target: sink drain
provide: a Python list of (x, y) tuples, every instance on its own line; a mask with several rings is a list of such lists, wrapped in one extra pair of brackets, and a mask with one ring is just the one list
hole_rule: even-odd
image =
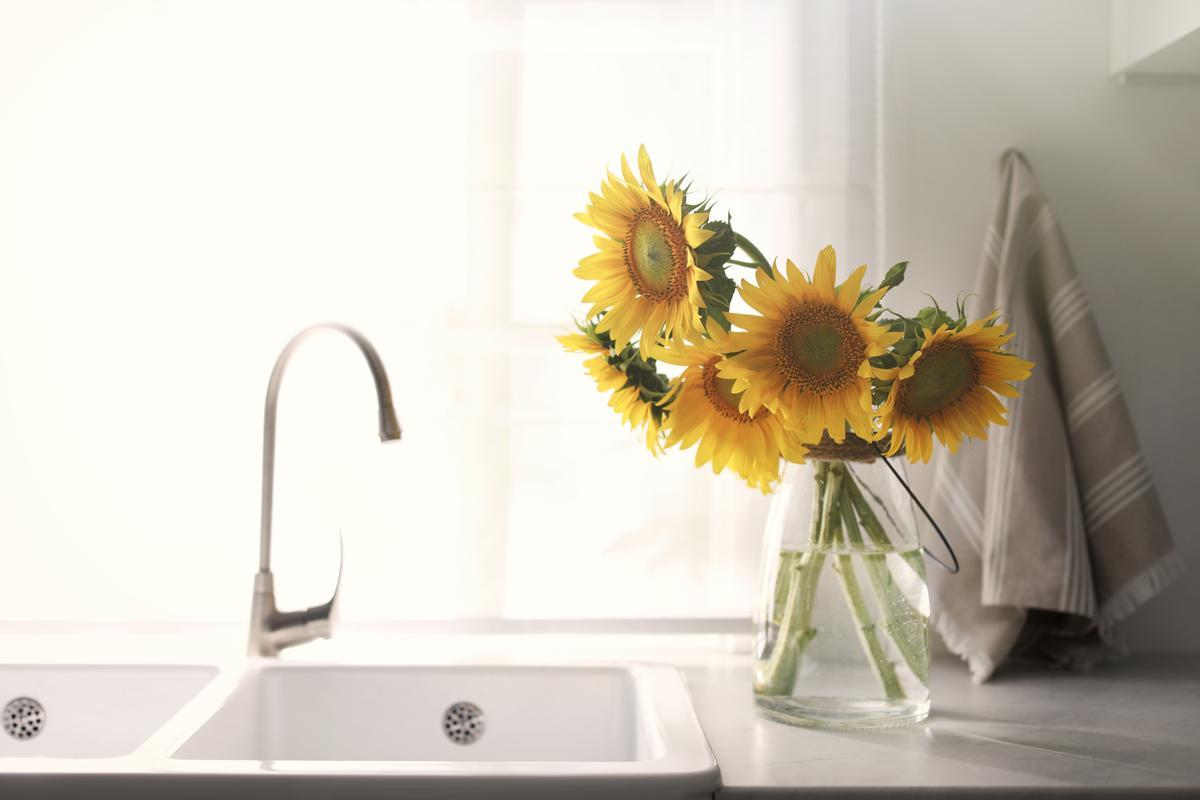
[(19, 697), (8, 702), (3, 711), (3, 728), (12, 737), (19, 740), (26, 740), (35, 737), (42, 731), (45, 721), (45, 711), (39, 702), (31, 698), (25, 697)]
[(478, 706), (469, 702), (459, 702), (450, 706), (443, 715), (443, 730), (448, 739), (457, 744), (464, 745), (472, 744), (482, 736), (485, 730), (486, 722), (483, 712)]

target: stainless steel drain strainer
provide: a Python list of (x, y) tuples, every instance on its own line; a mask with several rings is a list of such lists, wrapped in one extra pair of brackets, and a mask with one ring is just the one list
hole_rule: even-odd
[(459, 702), (450, 706), (443, 715), (443, 729), (445, 734), (452, 742), (462, 745), (467, 745), (475, 742), (483, 735), (486, 725), (485, 717), (481, 709), (473, 703), (467, 702)]
[(31, 698), (25, 697), (19, 697), (8, 702), (3, 711), (3, 728), (12, 737), (19, 740), (31, 739), (41, 732), (45, 723), (45, 711), (39, 702)]

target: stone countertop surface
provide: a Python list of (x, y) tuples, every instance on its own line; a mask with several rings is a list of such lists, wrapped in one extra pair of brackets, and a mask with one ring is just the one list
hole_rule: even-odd
[(684, 666), (697, 712), (720, 767), (724, 788), (717, 798), (842, 797), (989, 797), (1200, 797), (1200, 655), (1140, 656), (1086, 673), (1056, 671), (1034, 666), (1005, 667), (987, 685), (972, 684), (962, 663), (946, 659), (935, 662), (932, 680), (933, 712), (928, 720), (905, 728), (866, 732), (828, 731), (782, 725), (758, 717), (750, 698), (748, 657), (731, 657), (705, 665)]

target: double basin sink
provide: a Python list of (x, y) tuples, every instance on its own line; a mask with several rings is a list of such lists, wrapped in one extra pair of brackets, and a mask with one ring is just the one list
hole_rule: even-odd
[(716, 765), (694, 714), (680, 673), (670, 666), (633, 664), (582, 666), (370, 666), (253, 659), (235, 666), (72, 666), (0, 665), (0, 797), (72, 797), (88, 792), (102, 797), (209, 796), (219, 793), (228, 798), (286, 795), (290, 797), (570, 797), (677, 798), (710, 797), (720, 783)]

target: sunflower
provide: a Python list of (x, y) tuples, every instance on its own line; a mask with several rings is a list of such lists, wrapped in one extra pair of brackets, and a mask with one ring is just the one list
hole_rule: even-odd
[(1004, 406), (997, 395), (1013, 397), (1020, 395), (1010, 382), (1028, 378), (1034, 364), (998, 349), (1012, 338), (1005, 323), (995, 323), (998, 312), (956, 331), (945, 323), (934, 330), (924, 329), (924, 342), (904, 366), (883, 372), (880, 377), (893, 379), (887, 398), (878, 411), (883, 430), (892, 429), (889, 456), (905, 446), (910, 462), (928, 462), (931, 456), (933, 435), (952, 452), (956, 451), (964, 436), (986, 440), (988, 424), (1007, 425)]
[(583, 333), (562, 334), (556, 338), (569, 351), (595, 354), (584, 361), (584, 367), (601, 392), (613, 392), (607, 405), (622, 417), (622, 421), (634, 430), (644, 427), (646, 447), (654, 454), (661, 452), (662, 447), (659, 441), (662, 427), (663, 411), (652, 403), (642, 399), (640, 388), (620, 369), (612, 363), (613, 350), (605, 344)]
[(726, 314), (729, 320), (745, 330), (730, 335), (730, 351), (740, 351), (719, 365), (720, 376), (734, 381), (733, 390), (741, 393), (740, 410), (753, 415), (761, 408), (781, 413), (787, 426), (797, 431), (804, 442), (818, 442), (825, 431), (837, 442), (843, 442), (848, 424), (863, 439), (875, 439), (871, 410), (871, 377), (879, 372), (868, 359), (882, 354), (902, 335), (865, 319), (888, 289), (884, 288), (859, 298), (866, 265), (858, 267), (841, 286), (835, 286), (836, 261), (833, 247), (826, 247), (819, 253), (811, 282), (789, 259), (785, 274), (776, 268), (773, 275), (759, 269), (756, 286), (743, 279), (738, 292), (759, 314)]
[(733, 389), (733, 381), (720, 377), (718, 368), (729, 345), (728, 335), (711, 321), (708, 326), (708, 339), (699, 339), (687, 346), (676, 340), (657, 353), (659, 360), (685, 367), (663, 402), (670, 410), (666, 447), (679, 444), (684, 450), (699, 442), (695, 462), (698, 467), (711, 461), (713, 471), (718, 474), (727, 466), (749, 483), (768, 494), (778, 479), (780, 458), (798, 462), (803, 460), (805, 450), (797, 434), (784, 429), (779, 418), (765, 407), (751, 415), (739, 409), (740, 399)]
[(714, 234), (702, 228), (709, 216), (703, 207), (684, 214), (685, 193), (674, 180), (659, 186), (644, 145), (638, 152), (640, 178), (634, 174), (623, 154), (621, 160), (623, 180), (610, 173), (601, 186), (601, 195), (591, 193), (588, 209), (574, 216), (605, 235), (592, 237), (599, 251), (581, 260), (575, 276), (597, 282), (582, 299), (591, 305), (588, 318), (604, 314), (596, 329), (610, 333), (618, 352), (641, 331), (640, 350), (644, 359), (661, 332), (667, 336), (696, 334), (701, 330), (698, 309), (703, 305), (696, 282), (712, 277), (697, 266), (694, 251)]
[(662, 428), (663, 413), (661, 409), (643, 399), (640, 388), (636, 386), (629, 386), (615, 391), (607, 404), (621, 416), (623, 423), (628, 424), (633, 431), (644, 427), (646, 448), (653, 454), (657, 455), (663, 448), (660, 442), (660, 435)]

